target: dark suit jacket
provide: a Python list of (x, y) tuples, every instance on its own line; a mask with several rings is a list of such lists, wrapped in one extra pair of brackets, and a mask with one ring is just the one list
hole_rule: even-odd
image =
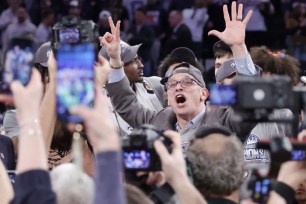
[[(162, 130), (175, 130), (175, 125), (177, 121), (175, 114), (170, 107), (165, 108), (156, 114), (156, 112), (143, 107), (137, 100), (136, 95), (129, 85), (129, 80), (125, 77), (118, 82), (107, 84), (106, 83), (106, 87), (115, 109), (120, 115), (124, 120), (134, 127), (138, 127), (144, 124), (153, 124), (158, 128)], [(243, 124), (234, 120), (234, 113), (231, 107), (220, 107), (209, 110), (207, 110), (202, 119), (200, 125), (185, 133), (189, 135), (194, 133), (201, 125), (210, 124), (216, 124), (225, 126), (237, 134), (238, 137), (243, 141), (244, 141), (252, 129), (254, 128), (255, 124)]]
[(162, 54), (164, 57), (171, 53), (172, 51), (173, 50), (178, 47), (187, 47), (191, 49), (193, 49), (193, 44), (191, 32), (189, 28), (184, 24), (181, 24), (175, 32), (172, 32), (165, 45), (163, 48), (163, 54)]
[(143, 25), (140, 29), (138, 33), (136, 25), (132, 25), (128, 32), (129, 35), (129, 33), (133, 34), (133, 37), (127, 42), (131, 45), (143, 44), (139, 47), (138, 54), (144, 61), (147, 61), (151, 59), (151, 50), (155, 37), (154, 31), (152, 27), (148, 25)]

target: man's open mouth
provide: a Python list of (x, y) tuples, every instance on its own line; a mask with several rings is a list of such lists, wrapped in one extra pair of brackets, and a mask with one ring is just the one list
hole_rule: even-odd
[(180, 94), (176, 96), (176, 102), (179, 104), (184, 103), (186, 101), (186, 97), (183, 95)]

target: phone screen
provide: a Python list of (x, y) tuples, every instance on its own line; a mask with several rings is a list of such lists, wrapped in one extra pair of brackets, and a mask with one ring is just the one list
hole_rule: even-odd
[(123, 154), (124, 163), (125, 169), (133, 169), (137, 170), (146, 169), (150, 167), (150, 162), (151, 154), (149, 151), (143, 150), (133, 150), (131, 151), (124, 151)]
[(210, 95), (209, 100), (210, 98), (210, 104), (213, 105), (234, 106), (235, 105), (237, 101), (237, 97), (236, 86), (234, 85), (219, 85), (215, 84), (210, 86)]
[(13, 38), (9, 43), (8, 49), (6, 50), (4, 62), (4, 67), (2, 70), (2, 79), (1, 88), (2, 92), (10, 92), (9, 87), (12, 81), (16, 80), (20, 81), (24, 86), (29, 82), (33, 63), (34, 53), (34, 43), (31, 39), (17, 38)]
[(75, 43), (80, 41), (80, 30), (77, 28), (67, 28), (59, 30), (59, 38), (61, 43)]
[(57, 95), (57, 113), (60, 120), (77, 123), (82, 121), (80, 117), (69, 114), (69, 109), (74, 106), (82, 104), (86, 106), (91, 107), (93, 102), (94, 96), (94, 74), (95, 52), (94, 44), (86, 43), (71, 45), (73, 44), (61, 44), (56, 53), (57, 63), (58, 67), (57, 80), (56, 97)]
[(272, 188), (272, 181), (268, 178), (261, 177), (257, 172), (253, 172), (251, 175), (251, 178), (249, 182), (249, 188), (251, 191), (252, 192), (251, 197), (254, 202), (259, 203), (265, 203), (267, 200), (270, 192)]
[(296, 161), (305, 161), (306, 159), (306, 150), (292, 150), (291, 152), (292, 156), (291, 160)]

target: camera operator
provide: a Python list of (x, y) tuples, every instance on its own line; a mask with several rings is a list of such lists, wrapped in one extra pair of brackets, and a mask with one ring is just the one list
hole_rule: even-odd
[[(167, 89), (168, 101), (170, 107), (166, 108), (159, 112), (154, 112), (143, 107), (136, 98), (135, 94), (131, 88), (122, 68), (122, 62), (120, 56), (120, 42), (119, 21), (115, 27), (111, 19), (110, 20), (112, 33), (106, 33), (101, 39), (103, 46), (106, 46), (110, 59), (110, 64), (112, 68), (109, 78), (109, 82), (106, 86), (116, 110), (128, 123), (136, 127), (146, 123), (150, 123), (161, 129), (167, 130), (170, 129), (180, 132), (183, 139), (183, 146), (187, 145), (194, 131), (200, 127), (203, 123), (208, 124), (217, 123), (225, 125), (231, 128), (243, 140), (252, 128), (254, 124), (242, 124), (233, 120), (233, 112), (231, 108), (217, 108), (213, 110), (208, 110), (204, 103), (208, 96), (208, 91), (205, 87), (205, 83), (199, 70), (187, 63), (182, 63), (167, 72), (166, 77), (164, 81)], [(227, 26), (224, 32), (211, 31), (209, 35), (216, 35), (231, 46), (235, 57), (245, 62), (248, 54), (244, 41), (244, 32), (248, 21), (251, 17), (252, 13), (250, 10), (244, 20), (238, 15), (242, 14), (243, 4), (239, 5), (237, 13), (236, 3), (232, 2), (232, 19), (231, 21), (228, 13), (227, 6), (224, 6), (224, 16)], [(255, 75), (257, 70), (247, 70), (245, 65), (242, 74)]]
[(243, 147), (241, 142), (227, 128), (220, 126), (203, 126), (195, 133), (195, 137), (191, 142), (190, 146), (187, 151), (187, 157), (191, 171), (194, 185), (207, 200), (210, 204), (224, 203), (233, 204), (239, 202), (239, 189), (244, 179), (244, 170)]

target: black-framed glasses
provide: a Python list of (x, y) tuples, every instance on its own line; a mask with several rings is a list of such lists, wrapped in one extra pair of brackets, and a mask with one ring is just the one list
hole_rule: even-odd
[(194, 84), (196, 84), (200, 86), (201, 88), (202, 86), (202, 85), (194, 79), (190, 78), (184, 78), (178, 81), (176, 80), (166, 82), (166, 84), (165, 84), (167, 89), (175, 89), (178, 83), (179, 83), (182, 88), (187, 88)]
[(135, 57), (135, 58), (130, 61), (126, 63), (124, 63), (124, 66), (127, 66), (131, 64), (138, 63), (136, 62), (140, 61), (140, 57), (138, 56)]

